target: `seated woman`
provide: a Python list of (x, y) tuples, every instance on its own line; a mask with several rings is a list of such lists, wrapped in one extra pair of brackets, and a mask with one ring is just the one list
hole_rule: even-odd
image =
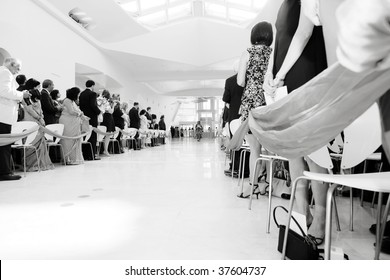
[[(40, 170), (44, 170), (53, 169), (54, 167), (50, 159), (47, 147), (46, 141), (43, 130), (40, 128), (37, 133), (36, 137), (31, 144), (36, 148), (38, 154), (38, 158), (36, 155), (35, 150), (29, 148), (26, 152), (26, 171), (38, 171), (38, 160), (39, 157), (39, 166)], [(25, 89), (29, 91), (31, 95), (31, 97), (22, 101), (23, 106), (24, 110), (24, 121), (32, 121), (37, 123), (41, 126), (45, 126), (40, 100), (40, 91), (39, 93), (40, 82), (32, 78), (27, 81), (25, 85)]]
[[(125, 124), (126, 114), (122, 111), (120, 102), (116, 100), (115, 102), (114, 100), (114, 110), (112, 115), (113, 117), (115, 126), (123, 130), (125, 128)], [(123, 133), (119, 132), (117, 138), (116, 138), (119, 144), (120, 149), (120, 153), (124, 153), (123, 146), (121, 140), (122, 134)]]
[[(81, 135), (82, 131), (82, 127), (89, 127), (88, 125), (89, 117), (85, 116), (76, 103), (76, 101), (78, 98), (80, 91), (79, 87), (74, 87), (67, 90), (66, 93), (66, 97), (63, 102), (63, 110), (59, 122), (60, 124), (64, 124), (64, 128), (63, 135), (66, 136), (73, 137)], [(81, 146), (82, 142), (82, 138), (78, 138), (74, 139), (61, 139), (60, 142), (63, 147), (66, 160), (67, 164), (74, 165), (80, 164), (84, 163)]]

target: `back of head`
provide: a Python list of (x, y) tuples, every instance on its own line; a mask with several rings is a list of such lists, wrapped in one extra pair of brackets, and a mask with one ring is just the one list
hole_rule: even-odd
[(258, 45), (262, 44), (268, 46), (272, 45), (273, 39), (273, 34), (272, 25), (268, 22), (264, 21), (258, 23), (252, 28), (251, 33), (251, 41), (252, 45)]
[(25, 75), (21, 74), (17, 76), (16, 77), (15, 79), (19, 86), (22, 85), (24, 85), (26, 83), (26, 79), (27, 80)]
[(77, 87), (73, 87), (71, 88), (66, 90), (66, 97), (71, 100), (74, 101), (76, 101), (80, 92), (80, 89)]
[(134, 104), (134, 107), (139, 106), (139, 103), (138, 102), (134, 102), (133, 106)]
[(87, 80), (85, 85), (86, 85), (87, 88), (89, 88), (95, 85), (95, 82), (92, 80)]
[(27, 90), (31, 90), (40, 85), (40, 82), (34, 79), (35, 78), (31, 78), (27, 80), (25, 84), (25, 89)]
[(146, 112), (145, 108), (144, 110), (143, 108), (140, 112), (140, 115), (144, 115)]
[(111, 95), (109, 91), (105, 89), (104, 89), (102, 93), (102, 97), (106, 98), (108, 101), (111, 97)]
[(56, 100), (58, 98), (59, 90), (55, 89), (53, 89), (50, 93), (51, 98), (54, 100)]
[(49, 79), (45, 79), (42, 84), (42, 88), (46, 89), (52, 85), (53, 85), (53, 81)]

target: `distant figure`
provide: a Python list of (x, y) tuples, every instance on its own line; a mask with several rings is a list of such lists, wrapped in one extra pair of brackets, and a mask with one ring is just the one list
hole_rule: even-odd
[(202, 137), (203, 130), (203, 126), (201, 125), (200, 121), (198, 121), (195, 127), (196, 134), (196, 138), (199, 142)]

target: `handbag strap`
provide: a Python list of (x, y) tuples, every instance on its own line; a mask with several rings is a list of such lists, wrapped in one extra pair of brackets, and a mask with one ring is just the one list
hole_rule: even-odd
[[(287, 214), (288, 212), (288, 211), (284, 206), (278, 205), (280, 206), (276, 206), (273, 211), (273, 215), (274, 221), (278, 228), (280, 227), (280, 226), (277, 221), (276, 218), (276, 210), (279, 208), (283, 209)], [(291, 217), (292, 218), (299, 229), (304, 237), (306, 237), (307, 236), (298, 222), (294, 217), (292, 214)]]

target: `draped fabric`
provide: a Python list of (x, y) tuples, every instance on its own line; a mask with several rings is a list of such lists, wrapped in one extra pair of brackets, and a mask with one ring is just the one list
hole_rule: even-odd
[(26, 171), (38, 171), (38, 160), (39, 162), (39, 169), (42, 171), (47, 170), (54, 169), (54, 166), (50, 158), (49, 153), (47, 147), (47, 143), (44, 134), (43, 128), (44, 127), (40, 126), (36, 138), (30, 143), (36, 148), (38, 155), (38, 159), (35, 150), (31, 149), (26, 149)]
[(250, 129), (255, 136), (266, 149), (277, 154), (291, 159), (307, 155), (315, 151), (325, 145), (364, 112), (390, 88), (390, 70), (376, 71), (367, 71), (359, 73), (352, 72), (339, 64), (335, 63), (308, 82), (292, 92), (286, 97), (270, 105), (253, 109), (250, 113), (247, 121), (243, 123), (230, 142), (228, 148), (236, 148), (240, 146), (247, 130)]
[(25, 131), (21, 133), (7, 134), (0, 134), (0, 146), (4, 146), (7, 145), (12, 144), (17, 141), (26, 137), (30, 134), (38, 130), (39, 127), (38, 124), (36, 126)]

